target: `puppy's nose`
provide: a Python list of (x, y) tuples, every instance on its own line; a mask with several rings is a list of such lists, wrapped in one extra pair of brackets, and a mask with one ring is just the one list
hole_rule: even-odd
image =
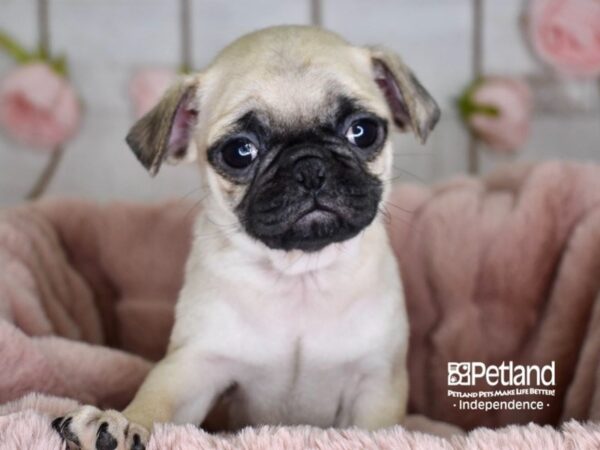
[(296, 181), (306, 189), (310, 191), (316, 191), (322, 187), (326, 178), (326, 167), (323, 160), (317, 157), (305, 157), (296, 161), (293, 167), (293, 171)]

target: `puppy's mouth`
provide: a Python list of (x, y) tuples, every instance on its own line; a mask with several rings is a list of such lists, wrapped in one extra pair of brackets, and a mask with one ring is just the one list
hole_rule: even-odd
[(284, 234), (283, 239), (283, 248), (285, 248), (285, 243), (289, 244), (289, 249), (300, 249), (306, 251), (318, 251), (330, 243), (343, 241), (349, 237), (343, 230), (344, 226), (343, 216), (338, 212), (326, 207), (320, 206), (315, 202), (306, 212), (300, 213), (298, 217)]
[(321, 223), (337, 219), (337, 215), (334, 213), (324, 209), (314, 208), (299, 217), (294, 224), (294, 226), (299, 227), (309, 227), (315, 224)]
[(373, 220), (376, 211), (356, 210), (336, 204), (336, 199), (315, 199), (307, 200), (300, 205), (290, 206), (285, 213), (273, 215), (268, 214), (261, 217), (255, 217), (250, 226), (246, 226), (247, 232), (254, 237), (273, 249), (290, 250), (298, 249), (307, 252), (316, 252), (330, 244), (342, 242), (355, 236)]

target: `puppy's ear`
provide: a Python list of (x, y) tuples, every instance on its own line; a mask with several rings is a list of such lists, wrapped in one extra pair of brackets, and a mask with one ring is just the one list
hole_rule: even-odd
[(411, 129), (423, 145), (426, 141), (428, 136), (437, 123), (440, 117), (440, 109), (435, 101), (410, 70), (395, 53), (380, 47), (372, 47), (370, 51), (375, 80), (385, 97), (391, 111), (395, 123), (403, 131)]
[(196, 123), (198, 114), (197, 95), (198, 83), (196, 79), (190, 77), (180, 81), (168, 90), (156, 106), (134, 124), (126, 137), (126, 141), (138, 159), (153, 177), (158, 172), (163, 161), (174, 163), (184, 160), (194, 160), (198, 154), (192, 139), (193, 130)]

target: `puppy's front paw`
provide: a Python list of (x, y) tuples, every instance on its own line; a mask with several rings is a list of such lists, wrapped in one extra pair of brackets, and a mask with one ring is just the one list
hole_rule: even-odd
[(56, 419), (51, 423), (53, 427), (67, 443), (69, 449), (94, 450), (145, 450), (149, 435), (146, 429), (136, 424), (129, 422), (125, 416), (119, 412), (114, 410), (103, 411), (91, 406), (84, 406), (71, 413)]

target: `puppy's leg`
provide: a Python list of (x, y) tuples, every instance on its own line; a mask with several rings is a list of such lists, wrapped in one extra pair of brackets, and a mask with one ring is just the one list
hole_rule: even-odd
[(168, 422), (201, 424), (217, 396), (230, 385), (229, 379), (220, 366), (212, 363), (197, 352), (183, 351), (181, 350), (170, 354), (156, 365), (149, 374), (132, 401), (122, 413), (112, 410), (103, 411), (91, 406), (85, 406), (54, 421), (53, 426), (72, 447), (88, 450), (112, 450), (116, 449), (141, 450), (145, 448), (153, 424), (157, 422)]
[(406, 412), (406, 408), (408, 397), (408, 375), (406, 369), (400, 369), (392, 379), (390, 379), (389, 373), (371, 377), (362, 384), (359, 394), (354, 404), (351, 416), (353, 421), (352, 425), (369, 430), (374, 430), (387, 427), (401, 423), (404, 419)]
[(233, 382), (231, 374), (223, 363), (216, 362), (199, 351), (178, 352), (170, 355), (164, 360), (151, 372), (138, 391), (134, 399), (122, 413), (130, 420), (150, 429), (154, 422), (167, 422), (200, 424), (205, 418), (214, 402)]

